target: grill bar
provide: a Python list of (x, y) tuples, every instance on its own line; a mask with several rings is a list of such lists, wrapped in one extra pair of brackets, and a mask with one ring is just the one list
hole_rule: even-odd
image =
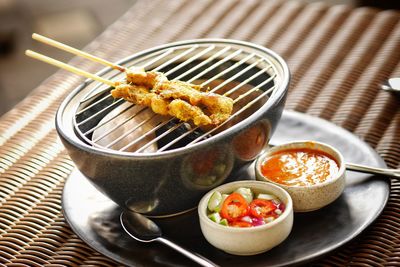
[[(112, 142), (105, 146), (107, 148), (108, 148), (116, 144), (122, 140), (127, 136), (131, 134), (144, 125), (152, 120), (158, 116), (155, 113), (153, 116), (147, 119), (142, 121), (129, 131), (126, 131), (126, 133), (117, 138)], [(131, 143), (120, 149), (119, 150), (119, 151), (123, 151), (127, 149), (129, 147), (135, 144), (135, 142), (131, 142)], [(147, 133), (141, 137), (142, 139), (147, 137), (150, 133)]]
[(240, 54), (242, 51), (240, 50), (238, 50), (233, 53), (219, 61), (219, 62), (214, 64), (198, 74), (189, 80), (188, 81), (189, 83), (194, 81), (200, 78), (206, 74), (207, 73), (228, 61), (232, 59), (236, 56)]
[[(239, 77), (254, 67), (260, 61), (256, 61), (241, 71), (227, 79), (223, 82), (211, 90), (211, 92), (215, 92), (219, 89), (233, 81), (237, 78)], [(207, 84), (211, 82), (211, 80), (214, 80), (214, 76), (212, 79), (206, 81), (205, 84)], [(240, 66), (243, 62), (240, 64), (234, 67)]]
[[(108, 98), (112, 97), (111, 95), (107, 95), (97, 101), (80, 110), (76, 113), (76, 116), (80, 115), (86, 111), (87, 111), (96, 106), (101, 102), (106, 100)], [(80, 104), (86, 103), (86, 99), (85, 101), (80, 102)], [(81, 122), (77, 124), (78, 126), (82, 124)]]
[[(96, 143), (97, 142), (116, 130), (127, 123), (134, 118), (139, 115), (144, 111), (146, 110), (146, 107), (143, 107), (139, 110), (135, 113), (136, 114), (131, 115), (126, 118), (120, 123), (119, 124), (114, 126), (107, 131), (103, 133), (103, 134), (96, 138), (92, 139), (92, 141)], [(117, 115), (123, 115), (125, 110), (125, 112), (129, 109), (126, 109)], [(111, 120), (115, 118), (116, 117), (110, 119), (106, 121), (108, 122), (113, 121)], [(103, 126), (107, 123), (102, 123), (102, 127)]]
[[(197, 70), (204, 66), (225, 53), (231, 49), (231, 48), (229, 45), (218, 52), (211, 56), (207, 59), (203, 61), (195, 67), (190, 69), (182, 74), (176, 77), (177, 80), (181, 80), (184, 77)], [(190, 82), (189, 80), (188, 82)]]
[(153, 128), (140, 137), (132, 141), (127, 145), (120, 149), (118, 150), (120, 151), (124, 151), (128, 149), (130, 147), (136, 144), (143, 139), (148, 137), (155, 132), (167, 124), (168, 124), (169, 121), (164, 121)]
[[(114, 119), (113, 117), (108, 119), (104, 121), (103, 121), (94, 127), (87, 131), (82, 134), (86, 135), (93, 133), (96, 130), (104, 126), (113, 120)], [(136, 105), (132, 104), (122, 110), (119, 115), (121, 115), (128, 111), (128, 110), (134, 106)], [(96, 142), (100, 139), (94, 139), (93, 142)]]
[(186, 66), (202, 56), (211, 51), (214, 49), (215, 49), (215, 45), (211, 45), (213, 46), (208, 47), (199, 53), (186, 60), (174, 68), (166, 72), (165, 73), (166, 77), (167, 76)]
[(157, 67), (152, 70), (154, 71), (158, 71), (169, 65), (174, 62), (185, 56), (189, 54), (198, 48), (198, 45), (196, 45), (187, 50), (182, 53), (181, 53), (167, 61)]
[(77, 124), (78, 126), (82, 125), (98, 116), (105, 112), (106, 110), (111, 108), (115, 106), (116, 106), (124, 101), (123, 99), (118, 99), (118, 100), (114, 102), (110, 105), (101, 110), (100, 110), (89, 117), (82, 121)]
[[(159, 55), (158, 56), (142, 65), (140, 65), (141, 67), (146, 68), (148, 66), (150, 66), (161, 60), (165, 58), (169, 55), (173, 53), (176, 50), (174, 49), (170, 49)], [(145, 61), (143, 60), (139, 60), (133, 63), (130, 67), (134, 66), (140, 62)]]
[[(256, 55), (254, 54), (250, 54), (236, 63), (231, 66), (220, 72), (216, 75), (201, 84), (203, 86), (204, 86), (221, 77), (233, 70), (240, 66)], [(231, 81), (238, 77), (238, 74), (235, 75), (230, 77), (229, 80)], [(247, 66), (251, 68), (256, 65), (253, 62), (253, 65)], [(242, 73), (243, 73), (243, 71), (239, 72)], [(216, 91), (215, 89), (214, 91)]]
[(180, 124), (176, 124), (176, 125), (169, 129), (152, 140), (146, 144), (142, 146), (142, 147), (135, 151), (136, 152), (140, 153), (141, 152), (147, 148), (151, 145), (155, 143), (159, 140), (171, 133), (173, 132), (180, 127)]
[[(269, 66), (259, 71), (254, 75), (245, 80), (230, 90), (223, 94), (228, 96), (235, 92), (240, 88), (252, 81), (254, 79), (258, 77), (266, 71), (272, 67), (270, 66)], [(271, 80), (276, 76), (272, 76), (264, 82), (267, 82), (265, 83), (271, 82)], [(262, 87), (262, 86), (263, 85), (259, 86)], [(216, 89), (218, 87), (217, 85)]]

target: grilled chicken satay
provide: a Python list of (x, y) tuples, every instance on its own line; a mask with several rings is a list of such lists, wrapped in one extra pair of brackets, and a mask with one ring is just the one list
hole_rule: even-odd
[(167, 100), (156, 94), (151, 92), (148, 88), (141, 86), (125, 84), (121, 84), (116, 86), (117, 87), (110, 92), (114, 98), (122, 98), (133, 103), (150, 107), (155, 113), (163, 115), (170, 115), (179, 119), (186, 122), (192, 120), (194, 124), (198, 126), (203, 125), (207, 125), (212, 124), (212, 121), (199, 107), (191, 105), (184, 100), (176, 99), (172, 100)]
[(166, 99), (180, 99), (186, 101), (192, 105), (205, 108), (210, 113), (211, 123), (217, 125), (228, 119), (233, 109), (233, 101), (231, 98), (217, 94), (200, 91), (201, 86), (179, 81), (169, 81), (164, 74), (157, 72), (145, 72), (143, 69), (137, 68), (126, 71), (127, 82), (151, 88), (151, 92), (155, 93)]

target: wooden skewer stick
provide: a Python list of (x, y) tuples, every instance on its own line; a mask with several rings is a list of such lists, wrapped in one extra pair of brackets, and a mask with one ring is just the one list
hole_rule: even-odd
[(53, 65), (71, 72), (97, 81), (108, 85), (112, 87), (115, 87), (115, 83), (112, 81), (103, 78), (97, 75), (88, 72), (78, 68), (72, 66), (62, 62), (46, 56), (36, 52), (30, 50), (26, 50), (25, 53), (28, 56), (33, 58), (47, 63)]
[(60, 49), (76, 55), (81, 56), (88, 59), (113, 68), (122, 72), (126, 72), (126, 68), (117, 64), (115, 64), (111, 62), (98, 57), (82, 51), (72, 47), (59, 42), (46, 37), (35, 33), (31, 35), (33, 39), (43, 43)]

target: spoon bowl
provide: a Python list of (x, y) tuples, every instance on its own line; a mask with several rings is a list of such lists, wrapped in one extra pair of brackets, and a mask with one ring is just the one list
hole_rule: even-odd
[(161, 229), (153, 221), (142, 215), (134, 212), (124, 211), (120, 217), (121, 223), (126, 233), (136, 240), (140, 242), (150, 242), (157, 241), (157, 238), (160, 238), (162, 235)]

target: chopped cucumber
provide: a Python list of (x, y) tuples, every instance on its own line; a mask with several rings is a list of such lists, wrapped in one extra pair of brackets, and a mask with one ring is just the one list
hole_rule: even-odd
[(225, 226), (228, 226), (228, 222), (227, 219), (223, 218), (225, 219), (223, 219), (218, 223)]
[(211, 219), (211, 220), (217, 223), (220, 223), (221, 221), (221, 217), (219, 213), (218, 212), (214, 212), (216, 213), (213, 213), (207, 216)]
[(270, 200), (276, 199), (276, 196), (269, 194), (263, 193), (261, 193), (257, 195), (257, 199)]
[(253, 199), (253, 194), (250, 188), (241, 187), (237, 189), (236, 188), (235, 192), (241, 194), (245, 199), (247, 203), (251, 203)]
[(208, 204), (207, 206), (209, 211), (214, 212), (219, 212), (220, 209), (223, 201), (223, 198), (221, 193), (217, 191), (215, 191), (211, 196), (208, 202)]

